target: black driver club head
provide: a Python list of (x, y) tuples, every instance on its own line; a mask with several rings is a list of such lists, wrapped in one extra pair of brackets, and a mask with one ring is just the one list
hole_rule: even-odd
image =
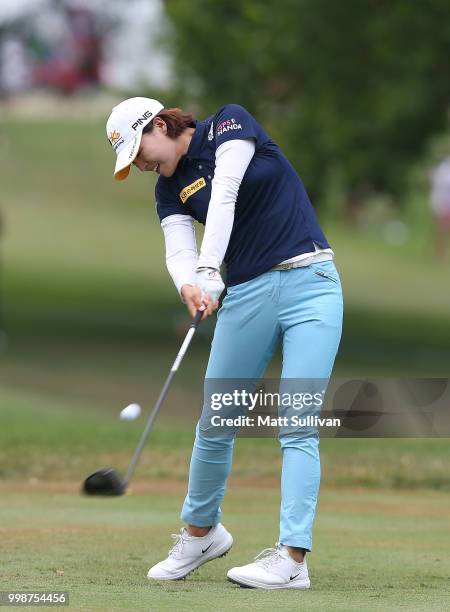
[(120, 496), (124, 494), (126, 490), (126, 484), (119, 474), (112, 468), (105, 468), (96, 471), (86, 478), (82, 486), (82, 493), (89, 495), (108, 496)]

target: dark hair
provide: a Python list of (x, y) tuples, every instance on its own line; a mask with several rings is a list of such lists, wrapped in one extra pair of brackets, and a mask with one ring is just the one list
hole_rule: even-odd
[[(189, 127), (193, 126), (193, 115), (190, 113), (186, 113), (178, 108), (173, 108), (169, 109), (164, 109), (156, 116), (164, 120), (167, 126), (167, 135), (171, 138), (176, 138)], [(142, 132), (144, 134), (153, 132), (153, 121), (150, 121), (144, 128)]]

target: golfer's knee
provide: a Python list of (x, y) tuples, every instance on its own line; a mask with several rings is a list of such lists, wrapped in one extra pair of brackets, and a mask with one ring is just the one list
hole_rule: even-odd
[(316, 451), (319, 445), (319, 435), (316, 433), (307, 432), (303, 433), (298, 433), (293, 434), (279, 435), (279, 441), (281, 449), (283, 450), (287, 448), (295, 448), (304, 450), (309, 449)]
[(210, 433), (198, 429), (197, 431), (194, 445), (201, 450), (223, 450), (228, 449), (233, 447), (234, 441), (235, 436), (215, 436)]

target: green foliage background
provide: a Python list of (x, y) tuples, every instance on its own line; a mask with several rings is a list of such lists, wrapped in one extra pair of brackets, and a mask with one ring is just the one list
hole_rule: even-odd
[(172, 27), (166, 44), (174, 54), (177, 88), (173, 100), (186, 99), (196, 103), (201, 112), (214, 112), (216, 107), (231, 101), (248, 107), (282, 146), (300, 173), (317, 204), (338, 187), (348, 197), (360, 200), (373, 190), (398, 195), (403, 193), (410, 165), (420, 157), (430, 136), (445, 129), (450, 97), (450, 14), (447, 0), (392, 0), (348, 0), (341, 2), (326, 0), (282, 0), (274, 5), (261, 0), (191, 0), (172, 0), (164, 5)]

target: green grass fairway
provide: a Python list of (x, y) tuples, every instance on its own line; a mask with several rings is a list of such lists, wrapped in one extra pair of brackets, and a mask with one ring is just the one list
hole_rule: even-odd
[(343, 610), (444, 610), (448, 603), (448, 577), (450, 573), (448, 519), (450, 508), (450, 494), (440, 492), (418, 493), (324, 489), (321, 494), (315, 528), (315, 551), (308, 557), (312, 588), (309, 592), (283, 591), (269, 592), (239, 588), (226, 581), (227, 568), (248, 562), (265, 547), (272, 546), (277, 538), (279, 493), (275, 488), (250, 488), (232, 480), (223, 506), (224, 522), (234, 535), (235, 545), (228, 556), (204, 566), (184, 581), (172, 583), (149, 583), (146, 578), (147, 567), (164, 557), (171, 544), (170, 533), (179, 529), (179, 507), (184, 495), (184, 487), (178, 483), (154, 481), (121, 498), (106, 499), (84, 498), (77, 494), (77, 484), (32, 486), (24, 484), (1, 484), (0, 489), (0, 521), (1, 547), (0, 590), (69, 590), (70, 608), (78, 610), (219, 610)]

